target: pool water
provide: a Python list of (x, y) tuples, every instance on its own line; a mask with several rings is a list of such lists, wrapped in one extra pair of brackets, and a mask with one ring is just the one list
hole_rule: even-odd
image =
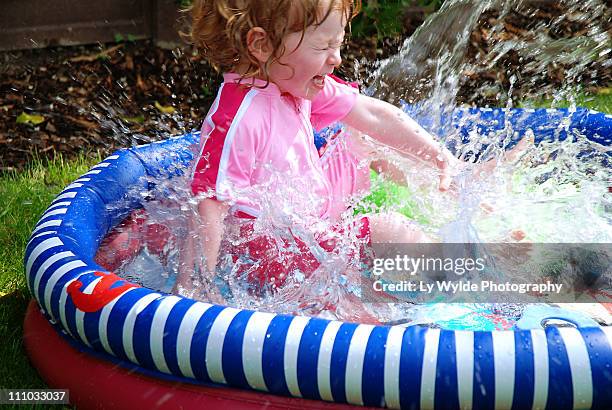
[[(519, 226), (526, 230), (529, 241), (558, 240), (553, 235), (563, 235), (571, 241), (610, 241), (612, 234), (609, 222), (608, 196), (599, 194), (603, 187), (594, 180), (581, 179), (580, 184), (565, 176), (567, 183), (533, 183), (541, 173), (537, 166), (505, 174), (504, 188), (485, 191), (484, 197), (498, 206), (494, 212), (478, 212), (473, 223), (464, 221), (464, 226), (451, 218), (457, 210), (456, 197), (439, 195), (433, 182), (409, 187), (386, 181), (380, 175), (372, 174), (373, 192), (356, 206), (357, 213), (390, 210), (402, 213), (420, 224), (433, 236), (452, 223), (459, 229), (473, 229), (482, 239), (498, 241), (504, 240), (510, 227)], [(583, 303), (560, 308), (556, 305), (536, 304), (531, 305), (504, 303), (447, 303), (443, 298), (439, 302), (417, 305), (410, 303), (383, 302), (360, 304), (361, 290), (354, 278), (337, 268), (320, 275), (320, 280), (316, 281), (295, 271), (285, 290), (255, 294), (232, 276), (232, 265), (229, 261), (218, 274), (215, 284), (227, 304), (236, 307), (294, 314), (309, 314), (331, 319), (359, 321), (359, 317), (343, 314), (353, 307), (365, 310), (383, 324), (410, 326), (415, 325), (438, 326), (447, 329), (496, 330), (541, 327), (546, 318), (553, 317), (570, 326), (578, 324), (583, 325), (612, 324), (612, 317), (603, 305)], [(116, 269), (121, 276), (140, 285), (168, 293), (173, 291), (180, 260), (180, 246), (171, 240), (163, 246), (148, 246), (141, 229), (131, 233), (141, 239), (140, 247)], [(150, 219), (145, 224), (162, 224), (172, 231), (185, 235), (185, 219), (180, 215), (194, 211), (181, 200), (184, 193), (173, 183), (172, 187), (162, 186), (158, 189), (165, 192), (164, 201), (151, 201), (145, 204)], [(188, 295), (197, 299), (208, 300), (205, 288)], [(562, 224), (555, 223), (561, 211), (569, 215)], [(330, 308), (343, 301), (344, 309)], [(597, 200), (585, 199), (585, 191)], [(496, 197), (502, 191), (503, 203)], [(544, 191), (549, 200), (541, 200)], [(167, 195), (170, 188), (177, 195)], [(583, 233), (584, 225), (591, 228)]]

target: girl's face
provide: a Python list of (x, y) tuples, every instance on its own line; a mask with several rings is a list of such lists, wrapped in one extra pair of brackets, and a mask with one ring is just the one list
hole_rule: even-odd
[(281, 92), (285, 92), (294, 96), (311, 100), (323, 89), (326, 75), (331, 74), (335, 68), (341, 64), (340, 48), (344, 39), (346, 20), (340, 10), (333, 10), (321, 25), (307, 27), (300, 45), (301, 32), (290, 33), (284, 40), (285, 53), (279, 60), (271, 65), (269, 69), (270, 80), (278, 86)]

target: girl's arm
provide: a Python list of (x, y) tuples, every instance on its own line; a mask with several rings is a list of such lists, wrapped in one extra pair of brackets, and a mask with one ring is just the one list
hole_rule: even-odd
[(348, 125), (374, 138), (380, 142), (403, 153), (429, 163), (440, 170), (440, 189), (445, 190), (449, 188), (451, 180), (451, 173), (460, 161), (453, 156), (445, 147), (437, 141), (424, 129), (400, 109), (386, 102), (359, 94), (353, 108), (342, 121)]
[(223, 235), (224, 225), (224, 221), (228, 211), (229, 206), (223, 202), (211, 199), (204, 199), (198, 203), (198, 211), (201, 219), (200, 232), (200, 238), (202, 238), (202, 251), (206, 261), (206, 273), (214, 272), (218, 261), (218, 255)]
[[(176, 286), (188, 290), (192, 289), (192, 276), (196, 267), (199, 267), (204, 280), (215, 271), (224, 228), (224, 220), (229, 208), (225, 203), (211, 199), (203, 199), (198, 204), (198, 209), (199, 221), (190, 224), (190, 229), (191, 235), (195, 234), (194, 230), (197, 230), (200, 241), (194, 241), (192, 237), (187, 239), (185, 249), (182, 250), (184, 255), (183, 259), (177, 280)], [(201, 266), (202, 255), (205, 258), (206, 266)]]

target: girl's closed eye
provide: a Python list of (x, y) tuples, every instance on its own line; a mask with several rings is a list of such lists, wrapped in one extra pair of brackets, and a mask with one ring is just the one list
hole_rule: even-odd
[(322, 46), (316, 47), (316, 50), (321, 51), (325, 51), (339, 49), (344, 45), (344, 42), (340, 42), (342, 43), (336, 43)]

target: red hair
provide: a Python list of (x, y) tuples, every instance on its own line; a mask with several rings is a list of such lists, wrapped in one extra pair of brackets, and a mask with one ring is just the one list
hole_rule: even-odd
[[(347, 22), (350, 22), (361, 9), (361, 0), (194, 0), (190, 9), (192, 25), (189, 35), (192, 43), (200, 50), (215, 69), (222, 72), (233, 71), (240, 65), (248, 67), (241, 78), (259, 76), (268, 80), (268, 67), (284, 54), (283, 39), (288, 34), (301, 31), (302, 35), (309, 26), (322, 24), (333, 10), (339, 10), (343, 12)], [(246, 40), (247, 34), (254, 27), (264, 28), (273, 48), (273, 53), (263, 66), (249, 53)], [(323, 7), (327, 3), (327, 9)]]

